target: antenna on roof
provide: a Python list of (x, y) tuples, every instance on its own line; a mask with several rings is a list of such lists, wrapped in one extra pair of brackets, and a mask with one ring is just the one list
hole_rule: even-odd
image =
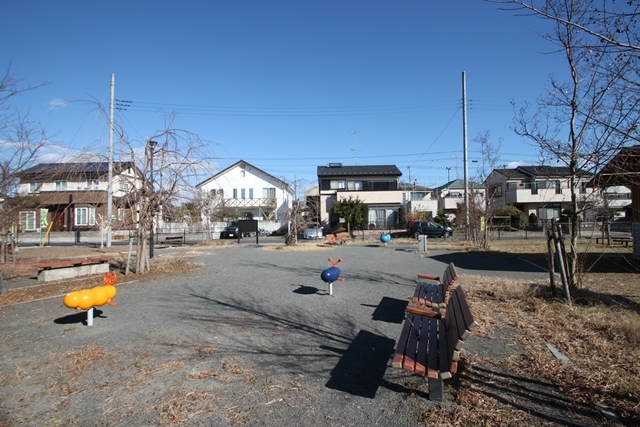
[(357, 167), (358, 163), (358, 151), (360, 150), (357, 150), (357, 134), (361, 133), (358, 131), (353, 130), (349, 132), (349, 133), (354, 136), (354, 149), (350, 150), (355, 152), (355, 164)]

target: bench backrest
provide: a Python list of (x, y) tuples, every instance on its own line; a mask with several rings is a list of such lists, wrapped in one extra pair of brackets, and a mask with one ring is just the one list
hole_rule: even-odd
[(442, 278), (441, 282), (444, 288), (444, 303), (447, 304), (449, 300), (450, 292), (459, 276), (458, 277), (457, 269), (452, 261), (446, 268)]
[(442, 320), (447, 336), (448, 350), (446, 355), (450, 360), (450, 374), (457, 372), (457, 363), (460, 352), (464, 345), (464, 341), (468, 338), (472, 331), (478, 327), (477, 323), (474, 319), (469, 306), (466, 295), (461, 286), (458, 286), (451, 291), (449, 300), (447, 307), (446, 315)]

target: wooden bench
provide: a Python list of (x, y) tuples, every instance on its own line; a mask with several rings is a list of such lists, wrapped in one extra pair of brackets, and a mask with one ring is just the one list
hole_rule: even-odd
[(326, 242), (329, 244), (337, 244), (336, 236), (334, 234), (330, 233), (325, 235)]
[(457, 286), (451, 292), (445, 311), (439, 313), (429, 310), (421, 310), (419, 314), (415, 314), (416, 308), (411, 312), (407, 309), (405, 320), (392, 362), (393, 368), (400, 368), (427, 378), (428, 384), (429, 399), (442, 401), (442, 380), (451, 378), (457, 371), (460, 354), (466, 340), (474, 329), (478, 326), (473, 317), (464, 292), (461, 286)]
[(110, 259), (105, 257), (91, 258), (65, 260), (46, 262), (42, 262), (38, 264), (38, 281), (49, 281), (65, 279), (66, 278), (105, 273), (109, 271), (109, 263)]
[(456, 267), (452, 261), (447, 267), (441, 277), (427, 274), (418, 274), (418, 279), (425, 279), (438, 282), (436, 283), (418, 281), (414, 294), (412, 298), (412, 302), (420, 307), (429, 307), (433, 310), (437, 311), (448, 303), (449, 294), (459, 276)]
[[(628, 245), (634, 241), (631, 237), (610, 237), (611, 242), (616, 243), (620, 243), (626, 247), (630, 246)], [(599, 243), (605, 244), (607, 240), (607, 237), (597, 236), (592, 236), (588, 238), (596, 240), (596, 244), (601, 244)]]
[(631, 237), (620, 237), (616, 238), (611, 238), (612, 242), (617, 243), (619, 243), (625, 246), (626, 247), (628, 247), (630, 243), (634, 242), (633, 241)]
[(334, 234), (333, 233), (329, 233), (325, 235), (326, 241), (329, 244), (336, 244), (340, 243), (340, 244), (344, 243), (347, 239), (348, 237), (348, 233), (344, 232), (340, 233)]
[(166, 245), (171, 244), (176, 244), (183, 245), (183, 236), (181, 235), (178, 235), (174, 236), (169, 236), (165, 237), (164, 242)]

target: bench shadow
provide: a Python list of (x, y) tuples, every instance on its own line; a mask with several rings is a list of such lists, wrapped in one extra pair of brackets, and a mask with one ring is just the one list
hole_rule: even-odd
[[(87, 311), (80, 311), (80, 312), (54, 319), (54, 323), (63, 325), (67, 324), (71, 324), (80, 323), (86, 325), (87, 323)], [(102, 318), (106, 318), (106, 316), (102, 316), (103, 311), (94, 308), (93, 315), (94, 319), (98, 317)]]
[(324, 385), (328, 388), (345, 392), (354, 395), (369, 398), (374, 398), (379, 387), (387, 383), (383, 378), (389, 360), (394, 350), (395, 340), (363, 330), (360, 331), (346, 350), (327, 347), (323, 348), (343, 355), (330, 373), (330, 380)]
[(384, 296), (378, 305), (361, 304), (362, 306), (371, 307), (376, 307), (372, 314), (372, 320), (377, 321), (400, 324), (402, 323), (405, 317), (405, 309), (408, 304), (408, 300), (401, 300)]

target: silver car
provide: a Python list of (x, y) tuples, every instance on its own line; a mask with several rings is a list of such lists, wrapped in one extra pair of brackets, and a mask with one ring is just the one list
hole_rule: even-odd
[(317, 222), (308, 222), (303, 232), (303, 239), (323, 239), (323, 234), (322, 225)]

